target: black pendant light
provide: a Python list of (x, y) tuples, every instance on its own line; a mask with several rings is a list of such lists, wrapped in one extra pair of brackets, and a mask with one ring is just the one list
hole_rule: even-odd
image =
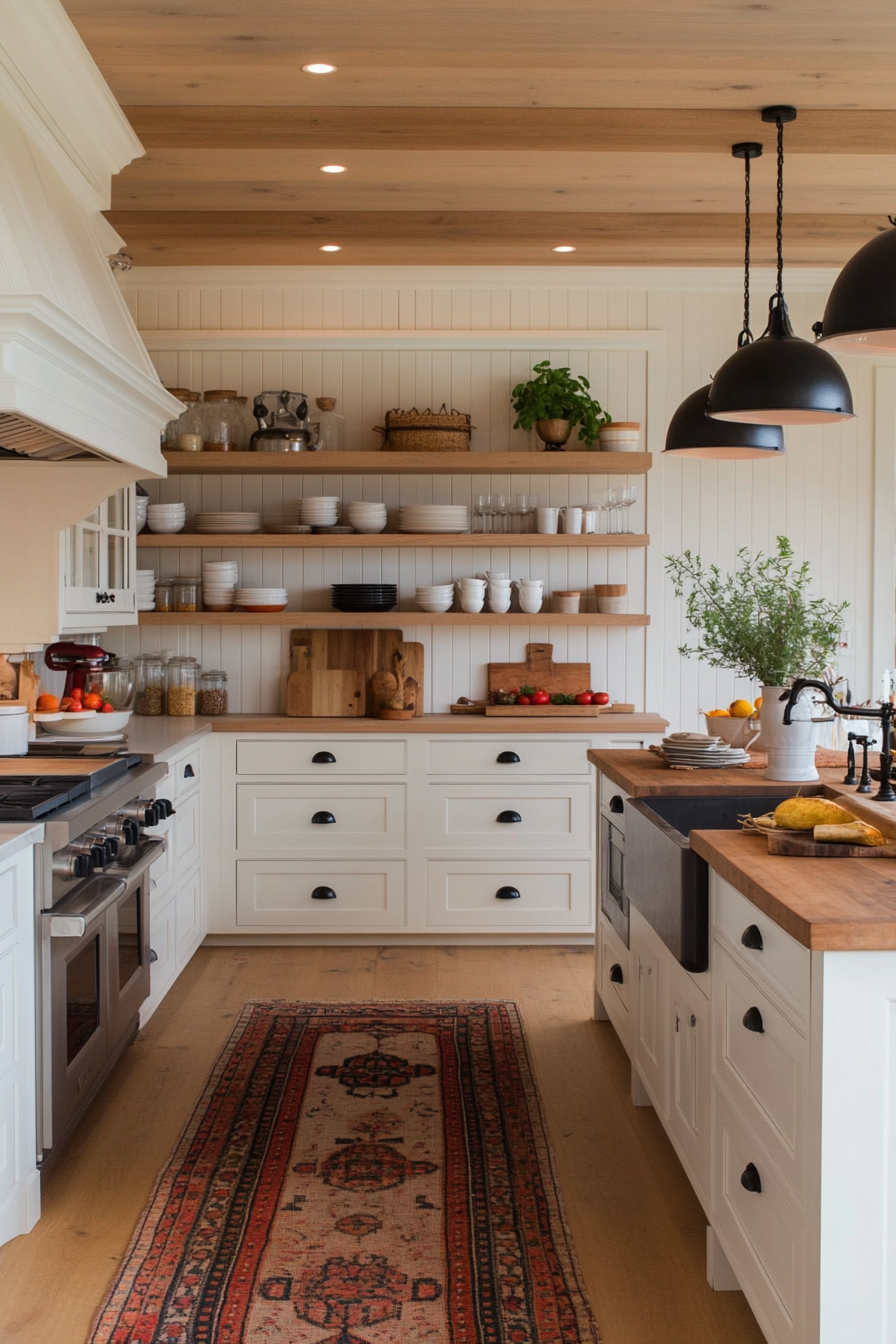
[[(896, 227), (882, 232), (863, 246), (847, 263), (836, 280), (829, 296), (822, 321), (814, 329), (822, 342), (846, 353), (880, 353), (891, 354), (896, 347)], [(896, 225), (896, 219), (889, 215), (890, 225)]]
[(769, 302), (769, 323), (759, 339), (743, 346), (725, 362), (710, 385), (706, 414), (712, 417), (741, 423), (790, 425), (828, 423), (853, 417), (851, 392), (845, 375), (834, 357), (817, 345), (794, 335), (783, 294), (783, 125), (797, 118), (795, 107), (777, 106), (763, 109), (762, 120), (777, 124), (777, 284)]
[[(784, 441), (782, 427), (775, 425), (744, 424), (713, 419), (706, 415), (706, 405), (711, 385), (706, 385), (684, 399), (673, 416), (667, 430), (664, 452), (672, 456), (721, 460), (765, 459), (784, 455)], [(762, 156), (763, 148), (759, 142), (743, 142), (732, 146), (732, 155), (744, 161), (745, 188), (744, 309), (743, 327), (738, 339), (738, 349), (754, 340), (750, 329), (750, 168), (752, 159)]]

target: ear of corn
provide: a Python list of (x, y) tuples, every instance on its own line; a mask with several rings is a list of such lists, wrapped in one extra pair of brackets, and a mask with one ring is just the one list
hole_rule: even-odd
[(832, 825), (848, 825), (856, 820), (854, 816), (838, 805), (826, 799), (814, 797), (797, 797), (786, 800), (775, 809), (774, 818), (776, 827), (783, 829), (800, 830), (812, 830), (815, 826)]
[(868, 847), (877, 847), (886, 843), (885, 837), (877, 828), (858, 821), (854, 821), (848, 825), (816, 825), (813, 832), (813, 838), (816, 842), (850, 844)]

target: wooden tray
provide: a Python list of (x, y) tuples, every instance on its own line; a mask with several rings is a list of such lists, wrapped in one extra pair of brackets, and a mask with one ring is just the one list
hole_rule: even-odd
[(511, 705), (487, 705), (485, 711), (486, 716), (509, 717), (598, 717), (606, 707), (591, 705), (548, 705), (527, 706)]
[(820, 843), (793, 833), (767, 831), (768, 852), (775, 855), (808, 857), (829, 859), (838, 858), (855, 858), (860, 859), (883, 858), (896, 858), (896, 843), (891, 842), (877, 847), (866, 847), (852, 844)]
[(454, 715), (484, 715), (486, 712), (486, 707), (484, 703), (466, 704), (460, 704), (454, 703), (450, 705), (450, 713)]
[[(549, 644), (527, 644), (526, 649), (526, 661), (522, 663), (488, 663), (487, 668), (487, 687), (489, 695), (498, 690), (527, 685), (553, 693), (575, 694), (590, 687), (592, 672), (590, 663), (553, 663), (553, 646)], [(494, 708), (508, 708), (516, 710), (516, 706), (502, 707), (488, 705), (488, 713)], [(526, 712), (528, 707), (522, 706), (522, 712)]]

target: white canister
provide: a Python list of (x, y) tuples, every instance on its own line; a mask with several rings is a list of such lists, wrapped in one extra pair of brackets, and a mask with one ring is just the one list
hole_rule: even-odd
[(558, 530), (559, 508), (551, 507), (539, 507), (536, 512), (537, 514), (537, 529), (540, 534), (556, 534)]
[(571, 535), (580, 535), (582, 532), (583, 516), (583, 511), (581, 507), (575, 507), (572, 506), (564, 508), (561, 512), (564, 533)]
[(808, 693), (800, 697), (792, 712), (792, 722), (787, 726), (783, 721), (789, 688), (762, 686), (761, 731), (761, 749), (768, 753), (768, 767), (765, 772), (765, 779), (787, 782), (801, 782), (819, 779), (815, 764), (815, 752), (819, 726), (812, 722), (813, 703)]
[(0, 756), (23, 756), (28, 754), (28, 727), (29, 723), (28, 710), (25, 704), (0, 703)]
[(613, 422), (600, 428), (598, 435), (599, 446), (602, 451), (625, 451), (638, 452), (640, 444), (640, 422)]

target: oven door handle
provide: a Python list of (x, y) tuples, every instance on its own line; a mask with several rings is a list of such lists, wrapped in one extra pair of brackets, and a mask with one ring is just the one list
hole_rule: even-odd
[(131, 866), (126, 866), (118, 862), (113, 863), (111, 871), (117, 876), (119, 873), (124, 876), (129, 885), (152, 865), (168, 849), (168, 841), (163, 838), (154, 838), (145, 842), (145, 847), (139, 858)]
[(96, 897), (82, 910), (76, 914), (48, 911), (42, 912), (45, 927), (51, 937), (66, 937), (81, 938), (86, 933), (88, 925), (101, 915), (127, 890), (128, 882), (121, 878), (103, 877), (95, 880), (100, 889)]

